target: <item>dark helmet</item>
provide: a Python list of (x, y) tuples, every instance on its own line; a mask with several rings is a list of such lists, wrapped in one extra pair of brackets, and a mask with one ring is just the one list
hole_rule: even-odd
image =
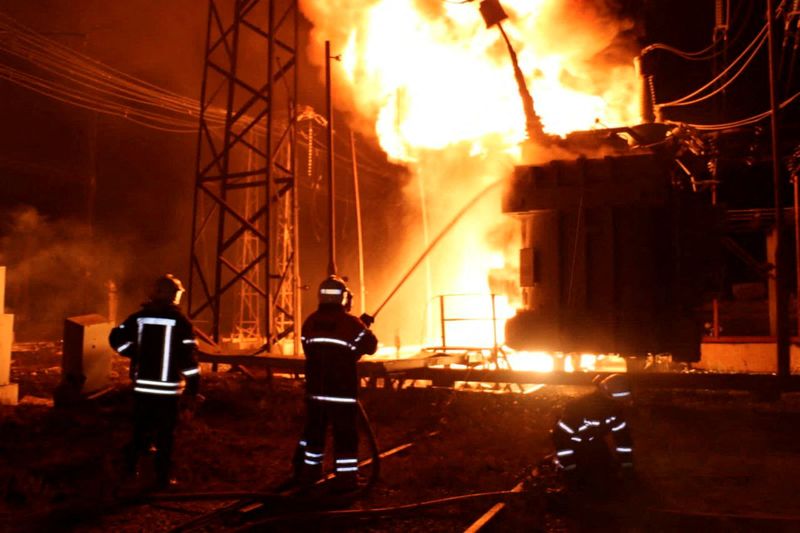
[(628, 378), (622, 374), (612, 374), (601, 380), (596, 379), (596, 385), (605, 395), (613, 399), (620, 400), (631, 398), (631, 390)]
[(331, 275), (320, 284), (318, 295), (320, 305), (327, 304), (333, 304), (342, 306), (349, 310), (352, 298), (352, 294), (343, 279), (335, 275)]
[(171, 274), (166, 274), (160, 277), (155, 281), (150, 299), (155, 302), (171, 303), (175, 305), (178, 305), (185, 290), (180, 280)]

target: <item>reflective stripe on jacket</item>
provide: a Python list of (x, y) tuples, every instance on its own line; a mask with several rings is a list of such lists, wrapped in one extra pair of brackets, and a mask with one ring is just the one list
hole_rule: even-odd
[(122, 355), (131, 358), (131, 377), (134, 383), (134, 391), (145, 394), (168, 396), (180, 394), (180, 381), (182, 377), (186, 378), (190, 392), (196, 392), (199, 375), (199, 369), (194, 353), (196, 343), (191, 323), (176, 306), (168, 305), (147, 304), (139, 311), (131, 315), (120, 325), (112, 330), (109, 339), (110, 345)]
[(358, 383), (356, 364), (363, 354), (374, 354), (377, 349), (377, 338), (363, 323), (360, 319), (346, 312), (340, 305), (321, 305), (319, 309), (308, 317), (302, 326), (302, 343), (306, 358), (306, 385), (308, 397), (321, 401), (344, 402), (354, 402), (357, 397)]

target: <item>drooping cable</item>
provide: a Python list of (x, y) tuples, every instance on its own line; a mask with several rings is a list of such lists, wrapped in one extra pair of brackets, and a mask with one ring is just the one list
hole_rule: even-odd
[[(116, 70), (55, 41), (37, 33), (0, 12), (0, 31), (6, 44), (0, 51), (8, 60), (0, 64), (0, 78), (43, 95), (65, 103), (102, 113), (121, 117), (142, 125), (165, 131), (182, 133), (196, 131), (200, 112), (200, 103), (196, 101)], [(225, 113), (223, 109), (205, 108), (204, 119), (211, 128), (223, 126)], [(33, 67), (30, 71), (23, 71), (15, 65), (23, 62)]]
[[(740, 61), (745, 60), (748, 65), (752, 60), (755, 54), (750, 51), (755, 47), (757, 52), (761, 45), (762, 46), (766, 38), (767, 28), (765, 24), (757, 35), (745, 49), (718, 75), (701, 87), (689, 94), (681, 98), (669, 102), (658, 104), (658, 107), (671, 107), (696, 97), (726, 77), (730, 71), (738, 65)], [(732, 79), (733, 79), (741, 73), (741, 68)]]
[[(739, 39), (742, 35), (749, 19), (752, 15), (754, 4), (753, 2), (741, 2), (737, 7), (733, 17), (734, 21), (728, 23), (728, 27), (738, 26), (739, 28), (735, 35), (730, 39), (721, 40), (715, 39), (707, 46), (700, 50), (689, 52), (685, 51), (673, 46), (662, 43), (654, 43), (649, 45), (642, 49), (640, 55), (644, 56), (649, 53), (660, 50), (668, 52), (689, 61), (704, 61), (713, 59), (724, 53), (726, 49), (730, 49)], [(731, 7), (727, 5), (725, 19), (730, 21), (730, 17), (727, 13)], [(745, 8), (747, 11), (741, 14)], [(717, 49), (720, 44), (724, 45)]]
[(67, 62), (76, 63), (110, 81), (120, 84), (128, 84), (169, 100), (191, 106), (196, 105), (196, 101), (125, 73), (78, 52), (54, 40), (48, 38), (21, 24), (7, 15), (0, 13), (0, 28), (8, 32), (16, 39), (35, 44), (47, 50), (53, 56)]
[[(703, 96), (699, 96), (695, 98), (687, 99), (687, 97), (669, 103), (657, 104), (657, 108), (671, 107), (675, 107), (691, 105), (702, 102), (709, 99), (723, 91), (729, 86), (747, 69), (766, 43), (766, 33), (760, 40), (757, 46), (736, 72), (723, 83), (717, 87), (711, 92)], [(709, 85), (703, 86), (708, 87)]]
[(645, 47), (641, 51), (641, 55), (645, 55), (651, 52), (658, 50), (666, 51), (690, 61), (702, 61), (714, 57), (714, 55), (706, 55), (717, 47), (718, 42), (714, 41), (706, 47), (700, 50), (693, 52), (686, 52), (669, 45), (661, 43), (654, 43)]
[[(698, 130), (721, 130), (738, 128), (754, 124), (771, 116), (771, 111), (765, 111), (763, 113), (728, 123), (716, 124), (685, 124), (688, 126)], [(780, 109), (784, 109), (800, 97), (800, 90), (780, 104)]]

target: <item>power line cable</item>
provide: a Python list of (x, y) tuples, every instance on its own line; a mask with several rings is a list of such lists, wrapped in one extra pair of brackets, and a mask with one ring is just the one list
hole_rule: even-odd
[[(0, 11), (0, 33), (10, 42), (0, 50), (0, 78), (54, 100), (80, 108), (121, 118), (143, 126), (161, 131), (184, 134), (197, 132), (201, 111), (200, 102), (162, 88), (113, 68), (57, 42), (38, 34)], [(225, 127), (226, 113), (224, 109), (206, 108), (202, 118), (212, 131)], [(376, 160), (365, 155), (358, 165), (366, 174), (374, 178), (385, 178), (385, 171)], [(24, 71), (10, 63), (1, 61), (3, 56), (24, 62), (41, 71), (38, 75)], [(252, 128), (263, 137), (265, 128), (262, 123)], [(337, 160), (350, 163), (350, 158), (336, 153)]]
[(761, 50), (766, 42), (766, 36), (765, 34), (757, 46), (746, 60), (741, 66), (730, 78), (706, 95), (691, 99), (656, 105), (660, 108), (669, 107), (675, 107), (691, 105), (702, 102), (709, 99), (723, 91), (735, 81), (752, 62)]
[[(670, 107), (696, 97), (726, 77), (733, 68), (749, 54), (751, 55), (748, 61), (752, 60), (751, 49), (754, 47), (760, 47), (766, 38), (767, 28), (765, 24), (757, 35), (745, 49), (718, 75), (701, 87), (689, 94), (681, 98), (668, 102), (660, 104), (655, 104), (659, 107)], [(737, 75), (742, 71), (740, 70)]]
[[(681, 50), (676, 47), (662, 43), (654, 43), (649, 45), (642, 49), (641, 54), (642, 56), (654, 51), (661, 50), (666, 51), (684, 59), (691, 61), (702, 61), (714, 59), (733, 46), (743, 34), (749, 20), (753, 12), (754, 2), (741, 2), (737, 7), (733, 19), (737, 21), (738, 31), (731, 40), (717, 40), (713, 41), (703, 49), (691, 52)], [(715, 51), (714, 48), (721, 43), (725, 46)], [(739, 16), (746, 7), (747, 12)], [(731, 22), (731, 26), (735, 25)]]
[[(771, 116), (771, 111), (767, 111), (759, 114), (728, 123), (716, 124), (685, 124), (688, 126), (698, 130), (718, 130), (731, 129), (754, 124)], [(779, 105), (780, 109), (786, 108), (787, 107), (800, 97), (800, 91), (799, 91)], [(667, 122), (673, 124), (680, 124), (676, 122)]]

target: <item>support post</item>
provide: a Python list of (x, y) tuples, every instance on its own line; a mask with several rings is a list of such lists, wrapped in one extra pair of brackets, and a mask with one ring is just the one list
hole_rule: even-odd
[(788, 302), (785, 279), (785, 258), (784, 248), (782, 244), (783, 214), (781, 199), (781, 173), (779, 151), (780, 146), (779, 129), (779, 108), (776, 65), (775, 20), (774, 0), (767, 0), (767, 23), (769, 66), (769, 74), (771, 113), (771, 128), (773, 184), (776, 234), (775, 271), (776, 301), (776, 336), (777, 368), (780, 387), (784, 388), (790, 374), (790, 361), (788, 323)]
[(335, 188), (334, 165), (333, 120), (332, 99), (330, 53), (330, 41), (325, 41), (325, 66), (326, 88), (326, 107), (328, 162), (328, 182), (329, 204), (328, 220), (329, 224), (329, 252), (328, 275), (335, 275), (337, 271), (335, 255)]
[(12, 383), (10, 381), (11, 354), (13, 341), (13, 329), (14, 315), (5, 313), (4, 306), (5, 290), (6, 270), (6, 266), (0, 266), (0, 405), (16, 405), (18, 401), (18, 384)]
[(442, 348), (445, 353), (447, 349), (446, 346), (446, 329), (445, 310), (444, 295), (439, 295), (440, 305), (440, 324), (441, 330)]

